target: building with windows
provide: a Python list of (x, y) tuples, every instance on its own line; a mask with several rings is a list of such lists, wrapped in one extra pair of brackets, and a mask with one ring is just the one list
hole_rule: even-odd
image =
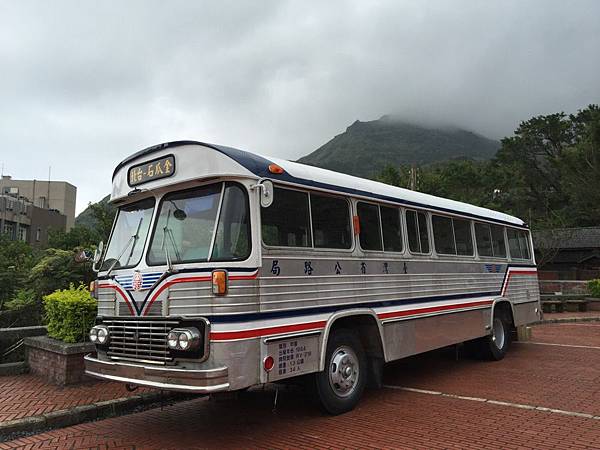
[(46, 210), (55, 210), (66, 217), (66, 230), (68, 231), (74, 225), (77, 188), (68, 182), (60, 181), (26, 180), (15, 180), (11, 176), (3, 175), (0, 179), (0, 195), (8, 195), (14, 198), (25, 198), (35, 207)]
[(46, 247), (48, 244), (48, 239), (50, 230), (65, 230), (67, 225), (67, 216), (56, 209), (49, 209), (36, 206), (24, 196), (19, 196), (16, 190), (6, 190), (0, 196), (0, 232), (12, 240), (19, 240), (27, 242), (36, 247)]

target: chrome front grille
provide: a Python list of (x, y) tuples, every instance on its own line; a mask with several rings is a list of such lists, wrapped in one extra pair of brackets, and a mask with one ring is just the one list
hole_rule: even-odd
[(157, 364), (167, 364), (173, 361), (172, 357), (167, 346), (167, 336), (170, 330), (178, 326), (178, 321), (174, 320), (127, 320), (110, 319), (102, 321), (102, 324), (108, 326), (110, 334), (110, 338), (107, 352), (108, 356), (114, 359), (118, 359)]

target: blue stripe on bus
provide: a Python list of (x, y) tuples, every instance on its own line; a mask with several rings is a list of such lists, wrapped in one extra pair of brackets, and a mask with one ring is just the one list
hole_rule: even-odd
[(458, 299), (468, 299), (482, 297), (492, 297), (500, 295), (500, 291), (484, 292), (468, 294), (457, 294), (416, 298), (412, 299), (385, 301), (354, 303), (344, 305), (316, 307), (296, 310), (294, 311), (279, 311), (225, 315), (221, 316), (213, 315), (202, 315), (212, 323), (229, 323), (253, 321), (269, 319), (298, 317), (323, 313), (328, 313), (359, 308), (374, 308), (425, 303)]

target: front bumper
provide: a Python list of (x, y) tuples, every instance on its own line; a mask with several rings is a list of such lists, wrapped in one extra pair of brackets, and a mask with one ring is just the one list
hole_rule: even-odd
[(194, 370), (166, 367), (152, 367), (131, 363), (104, 361), (98, 359), (89, 354), (84, 357), (85, 363), (85, 373), (92, 377), (167, 390), (194, 393), (201, 393), (205, 394), (229, 390), (228, 373), (228, 367), (200, 370)]

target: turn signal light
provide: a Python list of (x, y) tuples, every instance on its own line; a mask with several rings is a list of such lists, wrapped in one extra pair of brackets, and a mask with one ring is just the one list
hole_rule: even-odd
[(268, 166), (268, 168), (269, 172), (273, 174), (282, 174), (284, 173), (284, 169), (280, 166), (276, 164), (273, 163)]
[(212, 288), (213, 294), (220, 295), (225, 295), (227, 292), (227, 272), (224, 270), (216, 270), (212, 272)]
[(90, 295), (93, 296), (91, 297), (96, 299), (98, 298), (96, 288), (97, 290), (97, 285), (96, 281), (91, 281), (89, 287)]

